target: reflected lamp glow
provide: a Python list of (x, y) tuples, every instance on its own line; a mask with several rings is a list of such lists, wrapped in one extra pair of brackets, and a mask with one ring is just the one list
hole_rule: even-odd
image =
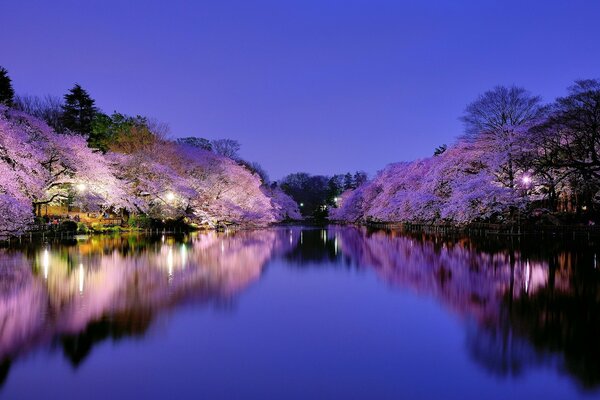
[(174, 260), (173, 250), (172, 247), (169, 246), (168, 252), (167, 255), (167, 260), (168, 272), (169, 278), (172, 278), (173, 274)]
[(529, 261), (526, 262), (525, 271), (525, 277), (524, 281), (525, 291), (527, 294), (529, 291), (530, 284), (531, 278), (531, 274), (532, 270)]
[(80, 294), (83, 293), (84, 283), (84, 270), (83, 265), (81, 262), (79, 265), (79, 292)]
[(47, 279), (48, 277), (49, 268), (50, 264), (50, 257), (48, 249), (44, 249), (42, 257), (42, 264), (44, 276), (44, 279)]
[(182, 268), (183, 269), (185, 268), (187, 261), (187, 249), (185, 245), (183, 244), (182, 244), (180, 249), (180, 253)]

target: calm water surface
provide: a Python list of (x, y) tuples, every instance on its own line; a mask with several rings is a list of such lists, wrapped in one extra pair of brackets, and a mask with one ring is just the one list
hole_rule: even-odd
[(587, 240), (439, 237), (333, 226), (323, 229), (297, 227), (227, 233), (200, 233), (185, 237), (159, 236), (82, 237), (77, 240), (0, 249), (0, 398), (13, 399), (183, 399), (188, 398), (283, 399), (330, 398), (559, 399), (600, 398), (600, 282), (598, 242)]

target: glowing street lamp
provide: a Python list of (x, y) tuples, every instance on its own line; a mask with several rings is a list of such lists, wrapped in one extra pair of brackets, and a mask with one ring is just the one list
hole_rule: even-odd
[(305, 206), (303, 205), (305, 204), (301, 202), (299, 205), (301, 207)]
[(531, 184), (532, 180), (532, 179), (529, 175), (525, 175), (522, 177), (522, 181), (525, 186), (529, 186)]
[(81, 193), (85, 191), (87, 189), (87, 185), (84, 183), (80, 183), (76, 185), (76, 189)]
[(173, 201), (175, 198), (175, 194), (172, 192), (168, 192), (166, 195), (166, 199), (169, 201)]

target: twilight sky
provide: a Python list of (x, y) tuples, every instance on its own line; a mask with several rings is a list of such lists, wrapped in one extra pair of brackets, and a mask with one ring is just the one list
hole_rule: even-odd
[(0, 8), (0, 64), (8, 69), (18, 94), (63, 95), (76, 81), (86, 88), (104, 111), (147, 115), (168, 123), (174, 136), (230, 137), (241, 141), (243, 158), (261, 163), (274, 179), (295, 171), (329, 174), (361, 169), (372, 174), (390, 162), (429, 156), (437, 145), (451, 143), (462, 130), (458, 119), (465, 105), (485, 90), (499, 84), (524, 86), (548, 101), (563, 93), (575, 78), (600, 78), (600, 0), (484, 1), (273, 0), (211, 1), (87, 0), (2, 1)]

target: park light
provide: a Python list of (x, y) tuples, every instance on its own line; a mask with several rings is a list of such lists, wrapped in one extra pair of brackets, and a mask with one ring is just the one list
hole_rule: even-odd
[(337, 203), (339, 199), (337, 198), (339, 197), (334, 197), (334, 202)]
[(77, 190), (80, 192), (84, 192), (87, 188), (86, 184), (84, 183), (80, 183), (76, 185)]
[(305, 204), (301, 202), (299, 205), (301, 207), (305, 206), (303, 205)]
[(169, 201), (173, 201), (175, 198), (175, 194), (172, 192), (168, 192), (166, 195), (167, 200)]
[(528, 175), (524, 175), (522, 178), (522, 180), (523, 184), (527, 186), (532, 182), (532, 178)]

